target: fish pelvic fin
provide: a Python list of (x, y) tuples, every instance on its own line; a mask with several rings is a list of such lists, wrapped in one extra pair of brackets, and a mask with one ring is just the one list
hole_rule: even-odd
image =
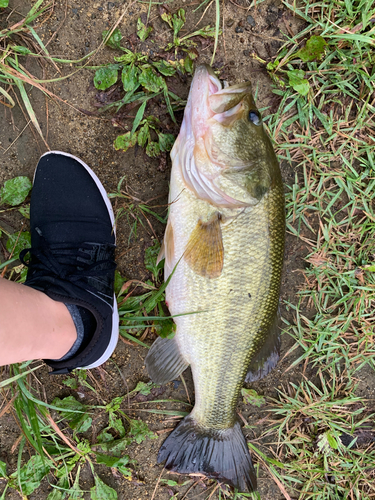
[(224, 261), (224, 252), (221, 228), (221, 214), (217, 211), (208, 222), (199, 221), (191, 234), (183, 257), (191, 269), (198, 275), (209, 278), (216, 278), (220, 276), (222, 272)]
[(270, 373), (273, 368), (277, 365), (279, 359), (281, 342), (279, 324), (279, 316), (277, 313), (264, 342), (264, 343), (258, 352), (250, 362), (247, 375), (246, 374), (245, 382), (250, 383), (261, 379)]
[(235, 423), (233, 427), (221, 430), (203, 428), (197, 424), (192, 416), (188, 415), (166, 439), (160, 449), (158, 456), (158, 463), (165, 462), (165, 469), (184, 474), (199, 473), (228, 484), (236, 488), (242, 493), (256, 491), (257, 485), (256, 476), (244, 435), (241, 430), (239, 422)]
[(149, 352), (146, 357), (145, 364), (149, 375), (153, 382), (160, 384), (165, 384), (177, 378), (190, 364), (185, 360), (180, 351), (175, 338), (171, 339), (163, 338), (159, 337), (151, 347)]

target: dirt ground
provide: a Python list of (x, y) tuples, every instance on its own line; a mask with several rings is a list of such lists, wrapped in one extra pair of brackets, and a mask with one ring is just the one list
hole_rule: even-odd
[[(157, 205), (166, 204), (171, 163), (168, 157), (166, 169), (159, 169), (159, 160), (147, 157), (142, 151), (132, 149), (125, 153), (114, 150), (113, 141), (120, 131), (111, 124), (111, 116), (107, 114), (100, 117), (89, 116), (59, 101), (47, 100), (39, 91), (31, 90), (30, 95), (50, 149), (69, 152), (81, 158), (91, 166), (109, 192), (114, 192), (120, 179), (124, 176), (129, 190), (143, 201), (158, 197)], [(271, 82), (263, 66), (249, 55), (254, 51), (261, 57), (268, 60), (277, 53), (284, 37), (283, 33), (294, 33), (303, 26), (278, 1), (267, 0), (250, 9), (248, 0), (224, 0), (223, 4), (224, 32), (220, 40), (215, 65), (221, 70), (221, 74), (231, 85), (249, 78), (258, 91), (257, 104), (259, 108), (270, 106), (274, 111), (279, 102), (271, 90)], [(67, 1), (55, 0), (54, 12), (41, 29), (45, 43), (57, 32), (55, 37), (48, 47), (51, 54), (68, 59), (78, 59), (100, 44), (102, 31), (111, 27), (128, 3), (91, 0)], [(165, 430), (174, 427), (174, 421), (147, 413), (131, 410), (128, 414), (133, 418), (143, 418), (159, 437), (131, 447), (127, 452), (137, 463), (135, 467), (138, 480), (131, 481), (113, 476), (110, 469), (98, 468), (98, 472), (104, 481), (115, 489), (122, 500), (169, 499), (177, 491), (182, 496), (193, 483), (180, 488), (159, 486), (153, 495), (159, 476), (182, 482), (185, 478), (163, 472), (163, 466), (157, 463), (157, 452), (166, 435)], [(8, 179), (21, 175), (31, 178), (39, 157), (47, 149), (30, 125), (25, 128), (28, 121), (17, 106), (12, 110), (0, 107), (0, 186)], [(96, 372), (100, 396), (107, 401), (134, 388), (137, 382), (149, 380), (144, 364), (147, 349), (126, 344), (120, 340), (113, 357), (126, 381), (126, 387), (112, 361), (106, 362), (104, 379)], [(144, 250), (152, 244), (152, 233), (140, 227), (137, 239), (133, 238), (128, 242), (130, 228), (124, 217), (119, 221), (117, 261), (120, 272), (129, 279), (147, 279), (151, 277), (143, 265)], [(94, 71), (85, 69), (64, 80), (49, 84), (48, 88), (61, 98), (77, 108), (94, 112), (97, 92), (92, 83)], [(293, 236), (287, 235), (281, 303), (286, 300), (296, 303), (296, 293), (304, 281), (302, 271), (306, 265), (304, 259), (307, 249), (304, 243)], [(292, 357), (283, 358), (294, 342), (284, 334), (283, 339), (281, 360), (274, 371), (264, 379), (252, 386), (258, 393), (270, 397), (277, 397), (276, 389), (301, 378), (298, 370), (284, 371), (291, 365)], [(16, 468), (18, 450), (11, 450), (20, 433), (10, 412), (0, 417), (0, 459), (8, 463), (11, 470)], [(212, 2), (201, 21), (203, 10), (192, 12), (200, 3), (182, 0), (169, 5), (172, 10), (182, 7), (186, 10), (186, 32), (190, 32), (199, 21), (199, 26), (214, 25), (215, 8)], [(265, 411), (240, 403), (238, 409), (244, 419), (255, 427), (243, 430), (249, 440), (257, 439), (264, 429)], [(37, 376), (49, 401), (69, 394), (69, 389), (61, 383), (66, 376), (49, 377), (47, 367), (38, 371)], [(278, 500), (284, 497), (265, 469), (259, 465), (259, 493), (263, 500)], [(147, 12), (148, 4), (134, 3), (119, 26), (125, 38), (135, 32), (137, 17)], [(213, 489), (213, 481), (200, 481), (187, 492), (186, 499), (206, 498)], [(163, 399), (172, 398), (187, 401), (187, 395), (181, 382), (172, 382), (163, 388)], [(49, 78), (60, 76), (50, 64), (43, 69), (27, 59), (24, 63), (30, 71)], [(113, 62), (114, 51), (104, 47), (92, 60), (92, 65)], [(152, 9), (151, 22), (157, 35), (162, 39), (166, 26)], [(293, 184), (294, 172), (292, 166), (282, 164), (282, 173), (285, 184)], [(213, 45), (198, 49), (199, 55), (198, 63), (209, 63)], [(19, 227), (17, 217), (1, 216), (1, 222), (14, 231)], [(40, 488), (29, 499), (46, 498), (50, 489), (46, 480)], [(87, 490), (94, 484), (90, 470), (85, 468), (81, 487)], [(26, 13), (32, 2), (20, 0), (12, 3), (18, 12)], [(181, 81), (178, 86), (179, 95), (186, 99), (190, 82), (190, 78), (185, 82)], [(153, 221), (153, 225), (160, 242), (163, 234), (163, 225)], [(186, 372), (188, 391), (193, 400), (194, 394), (190, 373)], [(70, 73), (75, 69), (71, 66), (59, 66), (63, 76)], [(291, 315), (282, 304), (281, 315), (292, 321)], [(93, 395), (83, 393), (80, 400), (90, 403)], [(9, 492), (7, 499), (19, 498), (18, 494)], [(264, 444), (267, 451), (267, 443), (263, 439), (257, 444)], [(219, 498), (217, 489), (211, 498)], [(150, 345), (153, 337), (145, 339)], [(12, 19), (20, 19), (15, 12)], [(150, 50), (145, 43), (143, 51)], [(181, 112), (177, 117), (181, 121)]]

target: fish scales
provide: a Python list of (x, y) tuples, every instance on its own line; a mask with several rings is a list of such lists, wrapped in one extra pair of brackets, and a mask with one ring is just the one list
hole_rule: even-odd
[[(178, 264), (171, 282), (168, 286), (168, 305), (172, 315), (196, 312), (200, 313), (175, 318), (178, 333), (177, 340), (183, 354), (191, 365), (195, 387), (195, 403), (193, 414), (202, 425), (218, 428), (233, 426), (238, 396), (252, 355), (270, 326), (269, 318), (273, 316), (279, 302), (279, 287), (282, 262), (284, 234), (284, 207), (282, 187), (279, 183), (258, 205), (246, 209), (231, 223), (222, 229), (224, 252), (223, 274), (217, 279), (209, 280), (193, 272), (183, 260)], [(172, 202), (176, 193), (177, 201), (172, 203), (171, 216), (175, 211), (179, 214), (174, 225), (176, 255), (183, 255), (189, 235), (197, 223), (195, 212), (188, 209), (196, 201), (191, 193), (185, 190), (181, 178), (176, 178), (171, 186)], [(212, 207), (207, 203), (199, 202), (196, 214), (212, 213)], [(275, 237), (264, 238), (268, 232), (275, 232)]]
[(183, 473), (199, 472), (228, 483), (244, 492), (256, 490), (256, 477), (245, 440), (236, 417), (236, 405), (244, 380), (253, 381), (267, 374), (277, 364), (279, 345), (277, 315), (284, 249), (285, 227), (284, 194), (279, 166), (270, 141), (265, 132), (253, 99), (249, 82), (224, 89), (209, 67), (199, 66), (194, 76), (180, 132), (171, 153), (172, 163), (168, 221), (160, 257), (165, 257), (165, 280), (173, 273), (166, 289), (167, 304), (176, 324), (176, 336), (172, 339), (157, 339), (146, 358), (146, 365), (152, 379), (161, 384), (178, 377), (187, 366), (191, 366), (195, 390), (195, 404), (191, 413), (179, 424), (162, 445), (158, 458), (168, 469)]

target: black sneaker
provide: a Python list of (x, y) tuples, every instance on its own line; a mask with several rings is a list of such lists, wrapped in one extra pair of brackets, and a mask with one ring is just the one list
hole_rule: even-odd
[(78, 350), (71, 358), (60, 360), (45, 360), (55, 374), (67, 373), (76, 368), (94, 368), (105, 362), (112, 354), (117, 344), (119, 327), (117, 304), (114, 295), (114, 274), (116, 266), (114, 260), (115, 242), (116, 242), (113, 211), (105, 190), (95, 173), (81, 160), (69, 154), (56, 151), (51, 151), (42, 156), (35, 171), (30, 207), (31, 249), (25, 250), (21, 253), (22, 260), (28, 252), (32, 256), (27, 264), (29, 268), (25, 285), (32, 287), (45, 293), (54, 300), (68, 304), (72, 304), (89, 311), (94, 325), (88, 336), (86, 331), (84, 339)]

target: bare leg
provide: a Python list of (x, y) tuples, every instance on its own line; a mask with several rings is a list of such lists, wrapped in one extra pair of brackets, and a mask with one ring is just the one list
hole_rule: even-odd
[(42, 292), (29, 287), (0, 278), (0, 366), (23, 361), (37, 359), (59, 359), (67, 353), (77, 339), (77, 332), (71, 316), (67, 308), (63, 303), (55, 301)]

